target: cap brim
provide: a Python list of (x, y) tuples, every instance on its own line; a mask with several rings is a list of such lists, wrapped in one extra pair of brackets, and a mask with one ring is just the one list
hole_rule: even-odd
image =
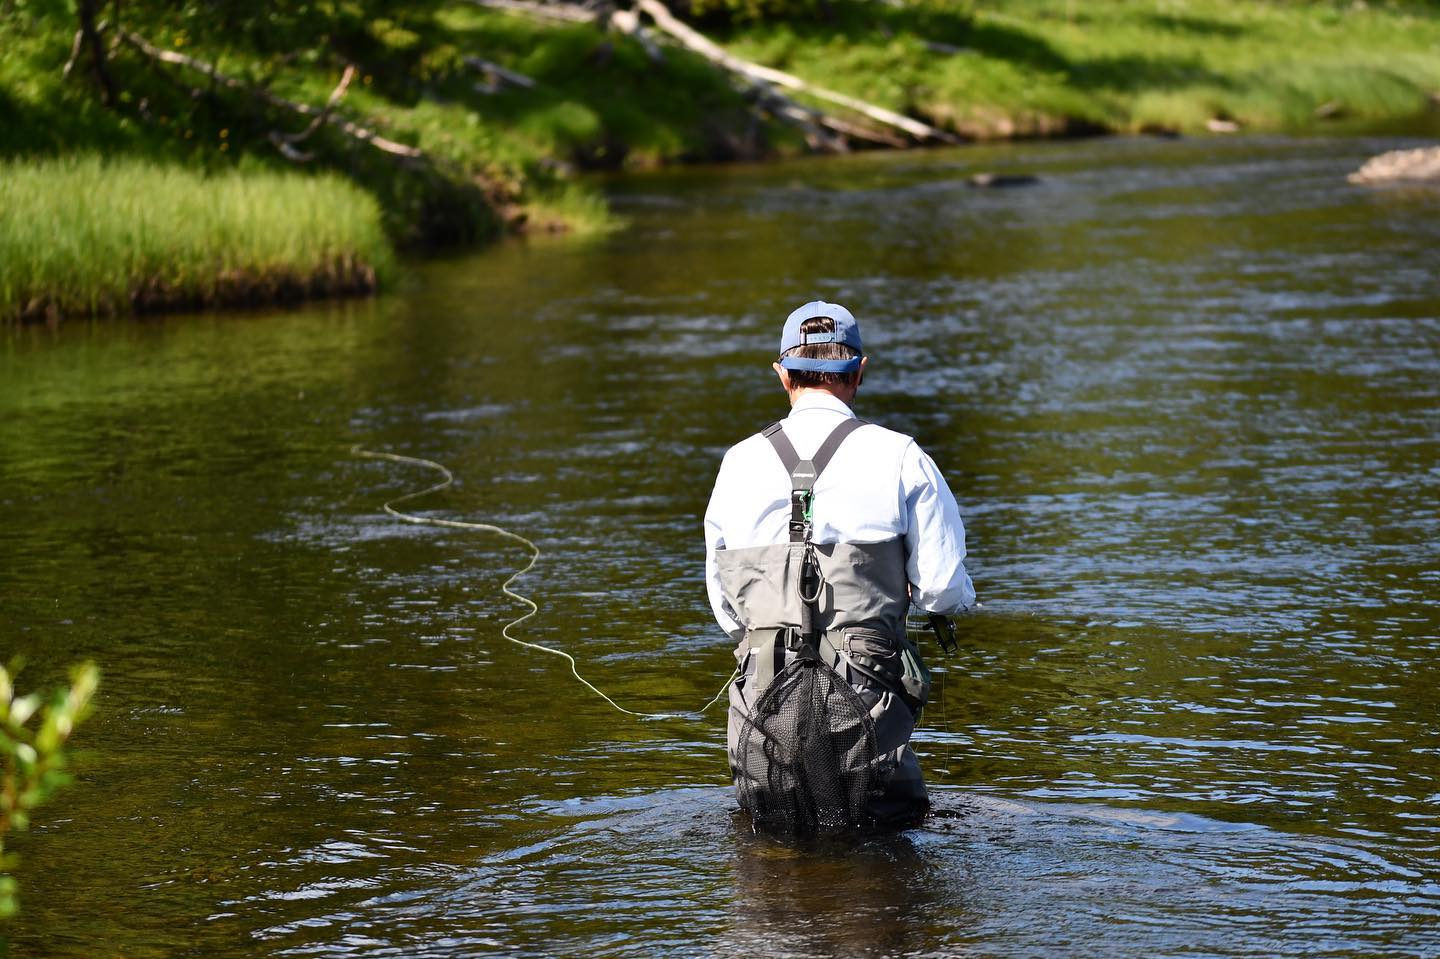
[(853, 373), (859, 369), (861, 358), (857, 356), (846, 359), (819, 359), (787, 356), (781, 358), (779, 362), (782, 368), (807, 372), (846, 373)]

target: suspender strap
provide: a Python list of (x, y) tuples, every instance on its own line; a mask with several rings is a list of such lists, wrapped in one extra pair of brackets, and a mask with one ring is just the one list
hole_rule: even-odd
[(783, 420), (772, 424), (763, 430), (762, 434), (770, 443), (779, 456), (786, 471), (793, 474), (794, 469), (800, 463), (800, 458), (787, 436), (783, 431)]
[[(828, 436), (814, 455), (811, 461), (814, 467), (814, 474), (817, 478), (828, 464), (843, 441), (854, 431), (864, 425), (864, 421), (854, 418), (850, 418), (841, 422)], [(810, 483), (813, 488), (814, 477)], [(792, 470), (792, 477), (796, 474)]]
[(814, 455), (808, 460), (801, 459), (783, 430), (781, 422), (774, 423), (762, 431), (762, 435), (769, 441), (791, 476), (792, 494), (791, 498), (792, 512), (790, 524), (790, 541), (796, 543), (809, 542), (810, 514), (814, 484), (845, 439), (857, 429), (866, 424), (855, 418), (846, 418), (828, 435)]
[(769, 441), (792, 478), (792, 488), (809, 490), (813, 488), (815, 481), (828, 464), (843, 441), (854, 431), (864, 425), (865, 421), (854, 418), (846, 418), (830, 433), (810, 460), (801, 460), (783, 429), (783, 422), (776, 422), (762, 431), (762, 435)]
[(821, 636), (818, 626), (818, 603), (823, 582), (811, 545), (813, 495), (816, 481), (844, 440), (864, 423), (856, 418), (846, 418), (828, 435), (811, 459), (801, 460), (779, 422), (763, 430), (762, 434), (769, 441), (791, 476), (791, 516), (789, 527), (791, 544), (803, 544), (805, 554), (798, 586), (801, 608), (800, 637), (802, 644), (802, 654), (813, 660), (819, 653)]

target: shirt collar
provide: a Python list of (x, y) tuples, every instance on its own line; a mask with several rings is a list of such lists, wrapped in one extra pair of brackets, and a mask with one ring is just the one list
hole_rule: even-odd
[(820, 409), (838, 413), (851, 418), (855, 416), (851, 408), (832, 394), (818, 390), (804, 393), (799, 397), (792, 408), (791, 415), (814, 409)]

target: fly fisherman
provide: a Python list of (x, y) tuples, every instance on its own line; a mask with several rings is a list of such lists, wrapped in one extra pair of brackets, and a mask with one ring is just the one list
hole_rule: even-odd
[(973, 606), (975, 595), (964, 565), (965, 532), (955, 499), (932, 459), (909, 436), (858, 420), (851, 409), (866, 366), (858, 324), (846, 307), (815, 300), (789, 314), (774, 370), (792, 405), (788, 417), (731, 448), (723, 459), (705, 517), (707, 589), (717, 621), (738, 644), (739, 676), (731, 687), (727, 747), (739, 802), (759, 828), (805, 833), (914, 823), (929, 806), (922, 775), (908, 739), (928, 694), (928, 675), (905, 628), (910, 603), (928, 613), (942, 643), (949, 642), (947, 615)]

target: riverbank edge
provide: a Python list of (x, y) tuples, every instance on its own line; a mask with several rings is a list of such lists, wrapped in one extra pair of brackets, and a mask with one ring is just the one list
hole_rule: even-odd
[[(414, 78), (362, 74), (343, 103), (369, 138), (343, 137), (323, 123), (309, 149), (319, 167), (337, 170), (377, 197), (393, 251), (462, 246), (533, 231), (603, 232), (618, 225), (596, 190), (576, 180), (579, 173), (695, 162), (761, 161), (823, 150), (803, 126), (785, 121), (774, 103), (756, 101), (757, 92), (678, 44), (657, 44), (653, 30), (619, 35), (602, 23), (547, 23), (528, 13), (466, 7), (446, 10), (439, 26), (495, 59), (478, 62), (472, 48), (452, 49), (449, 66), (431, 75), (429, 96), (409, 106), (386, 92), (386, 84)], [(834, 64), (828, 80), (843, 95), (873, 97), (881, 106), (936, 125), (947, 137), (966, 142), (1142, 133), (1308, 132), (1342, 123), (1403, 121), (1438, 108), (1425, 70), (1367, 100), (1351, 77), (1347, 103), (1310, 70), (1313, 90), (1294, 78), (1277, 99), (1249, 109), (1216, 94), (1225, 74), (1171, 50), (1172, 74), (1151, 81), (1163, 90), (1189, 76), (1213, 83), (1190, 96), (1169, 91), (1160, 102), (1140, 96), (1130, 107), (1085, 86), (1096, 78), (1075, 70), (1082, 56), (1060, 41), (1075, 24), (992, 15), (966, 20), (914, 19), (915, 7), (887, 14), (876, 36), (873, 22), (846, 22), (857, 8), (843, 7), (837, 22), (735, 26), (716, 33), (733, 55), (815, 77)], [(131, 33), (114, 41), (134, 62), (109, 63), (125, 92), (102, 113), (83, 80), (51, 85), (60, 102), (89, 99), (81, 112), (107, 121), (88, 145), (72, 126), (40, 145), (40, 155), (106, 145), (107, 136), (158, 165), (222, 166), (236, 158), (269, 168), (286, 166), (275, 154), (274, 109), (260, 117), (242, 77), (258, 70), (156, 27), (150, 39)], [(363, 268), (309, 277), (295, 272), (273, 283), (239, 271), (201, 297), (145, 277), (124, 298), (107, 297), (100, 312), (157, 312), (371, 293), (381, 284)], [(351, 69), (325, 99), (331, 76), (313, 67), (290, 79), (283, 104), (337, 103), (346, 92)], [(861, 131), (827, 152), (922, 146), (920, 140), (878, 134), (877, 124), (842, 109), (834, 113)], [(211, 90), (201, 109), (176, 107), (173, 82), (209, 74)], [(1440, 19), (1379, 11), (1389, 31), (1416, 22), (1440, 39)], [(11, 315), (50, 320), (58, 314), (53, 300), (31, 298)], [(992, 68), (991, 90), (962, 105), (954, 91)], [(1008, 106), (993, 102), (1016, 87), (1021, 66), (1039, 77)], [(802, 90), (792, 100), (812, 116), (833, 108)], [(50, 23), (49, 60), (69, 46), (68, 35)], [(1182, 30), (1218, 30), (1223, 23), (1191, 17)], [(1369, 52), (1360, 49), (1356, 77), (1370, 77)], [(157, 63), (169, 64), (171, 87), (155, 79)], [(1389, 65), (1398, 76), (1406, 56), (1392, 52)], [(607, 98), (595, 77), (617, 86)], [(924, 73), (938, 62), (951, 72)]]

